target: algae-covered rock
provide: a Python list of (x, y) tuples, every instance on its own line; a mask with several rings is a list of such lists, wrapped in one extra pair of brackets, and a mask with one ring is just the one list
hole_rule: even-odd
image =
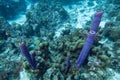
[(119, 39), (120, 39), (119, 34), (120, 36), (120, 30), (119, 26), (120, 28), (119, 24), (116, 23), (118, 22), (114, 22), (112, 23), (106, 23), (106, 25), (105, 29), (103, 33), (103, 35), (107, 37), (111, 40), (115, 41)]
[(115, 1), (117, 0), (109, 0), (108, 2), (115, 4), (120, 4), (120, 1), (119, 0)]
[(109, 57), (106, 55), (101, 55), (99, 56), (101, 60), (105, 61), (109, 60)]
[(11, 31), (11, 26), (4, 17), (0, 16), (0, 39), (7, 39), (11, 34), (10, 35)]
[(29, 64), (26, 60), (24, 63), (23, 61), (23, 66), (25, 69), (29, 69)]
[[(44, 4), (42, 2), (38, 2), (34, 7), (33, 5), (27, 13), (26, 16), (27, 20), (25, 24), (24, 23), (25, 28), (26, 26), (30, 32), (26, 32), (30, 37), (30, 35), (43, 36), (41, 37), (46, 36), (47, 36), (49, 35), (45, 33), (53, 32), (56, 28), (58, 25), (59, 24), (66, 22), (69, 18), (69, 16), (67, 12), (60, 4), (50, 3), (49, 3), (45, 1)], [(30, 34), (31, 33), (33, 34)]]
[(34, 42), (34, 43), (37, 47), (40, 43), (40, 40), (36, 39)]
[(119, 50), (120, 46), (119, 48), (120, 44), (120, 40), (117, 40), (114, 44), (114, 48), (115, 50)]
[(120, 11), (116, 18), (116, 21), (120, 21)]
[(62, 74), (59, 69), (54, 68), (50, 67), (52, 68), (49, 68), (43, 76), (43, 79), (46, 80), (60, 80), (58, 79), (62, 80), (65, 80), (63, 75)]

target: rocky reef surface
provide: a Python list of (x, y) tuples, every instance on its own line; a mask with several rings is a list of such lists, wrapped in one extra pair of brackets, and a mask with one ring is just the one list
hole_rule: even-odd
[[(0, 14), (0, 58), (0, 80), (119, 80), (120, 78), (120, 47), (119, 49), (120, 43), (120, 37), (119, 39), (120, 31), (120, 2), (115, 0), (104, 1), (98, 0), (99, 1), (94, 0), (78, 1), (79, 0), (72, 1), (68, 4), (65, 4), (69, 1), (68, 0), (64, 1), (60, 0), (58, 2), (55, 0), (51, 1), (47, 0), (39, 1), (35, 0), (36, 3), (32, 4), (30, 8), (26, 11), (26, 21), (22, 25), (15, 22), (11, 24), (6, 20), (11, 16), (11, 14), (7, 15), (8, 17), (1, 15), (1, 11)], [(101, 10), (104, 12), (101, 24), (94, 42), (94, 44), (87, 57), (84, 64), (79, 68), (75, 68), (75, 62), (81, 50), (86, 39), (94, 12), (98, 11)], [(35, 54), (35, 59), (37, 64), (37, 68), (32, 68), (25, 58), (21, 53), (19, 43), (21, 42), (25, 42), (27, 47), (30, 54)], [(66, 61), (68, 61), (69, 65), (70, 66), (66, 67)], [(15, 12), (20, 12), (22, 11), (18, 8), (20, 10), (15, 10)], [(10, 4), (13, 1), (18, 1), (19, 3), (19, 0), (11, 0)], [(0, 6), (4, 6), (2, 2)], [(32, 2), (34, 0), (28, 0)], [(23, 11), (23, 6), (22, 9)]]

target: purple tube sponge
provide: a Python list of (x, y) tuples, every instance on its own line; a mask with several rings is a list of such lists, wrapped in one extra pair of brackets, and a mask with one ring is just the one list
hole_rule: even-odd
[(36, 68), (37, 65), (35, 59), (35, 55), (31, 55), (28, 50), (24, 42), (23, 42), (19, 43), (19, 44), (21, 51), (21, 52), (25, 57), (28, 62), (31, 66), (31, 67)]
[(103, 12), (101, 10), (100, 12), (96, 12), (94, 16), (94, 18), (92, 22), (90, 30), (84, 45), (81, 52), (80, 53), (78, 58), (76, 62), (76, 67), (79, 67), (77, 68), (81, 67), (81, 66), (84, 62), (86, 58), (87, 54), (88, 56), (89, 51), (91, 48), (93, 44), (94, 40), (95, 37), (100, 23), (102, 16)]
[(70, 67), (70, 62), (71, 58), (72, 57), (68, 56), (66, 58), (65, 66), (66, 64), (65, 73), (67, 73)]

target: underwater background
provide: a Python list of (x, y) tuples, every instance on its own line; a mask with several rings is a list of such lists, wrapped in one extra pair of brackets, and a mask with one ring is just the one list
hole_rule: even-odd
[[(0, 80), (120, 80), (120, 0), (0, 0)], [(89, 33), (94, 34), (94, 31), (90, 32), (92, 26), (96, 26), (98, 18), (100, 19), (100, 26), (98, 22), (97, 28), (99, 26), (98, 30), (95, 33), (95, 37), (90, 39), (90, 40), (94, 41), (93, 44), (89, 42), (92, 47), (87, 44), (87, 48), (84, 48), (89, 37)], [(80, 67), (76, 67), (76, 62), (80, 54), (82, 56), (80, 59), (82, 64)], [(100, 13), (103, 17), (99, 17)], [(80, 52), (84, 50), (85, 53)]]

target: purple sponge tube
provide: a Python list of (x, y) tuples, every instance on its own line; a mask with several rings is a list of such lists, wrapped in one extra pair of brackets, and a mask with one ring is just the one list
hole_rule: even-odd
[(20, 42), (22, 43), (19, 43), (20, 48), (22, 53), (25, 57), (29, 64), (34, 68), (36, 68), (36, 64), (37, 65), (35, 60), (35, 56), (30, 54), (24, 42)]
[(92, 22), (90, 30), (97, 32), (99, 25), (100, 24), (103, 12), (101, 11), (97, 12), (96, 12), (94, 16), (94, 18)]
[(84, 62), (89, 52), (89, 51), (91, 48), (93, 44), (94, 40), (95, 37), (100, 23), (102, 16), (103, 12), (97, 12), (96, 14), (95, 12), (94, 18), (92, 22), (90, 30), (87, 38), (81, 52), (80, 53), (78, 58), (76, 62), (76, 67), (79, 67), (77, 68), (81, 67), (81, 66)]
[(65, 73), (67, 73), (70, 67), (70, 61), (71, 57), (69, 56), (67, 56), (66, 59), (66, 64), (65, 62), (66, 68), (65, 69)]

